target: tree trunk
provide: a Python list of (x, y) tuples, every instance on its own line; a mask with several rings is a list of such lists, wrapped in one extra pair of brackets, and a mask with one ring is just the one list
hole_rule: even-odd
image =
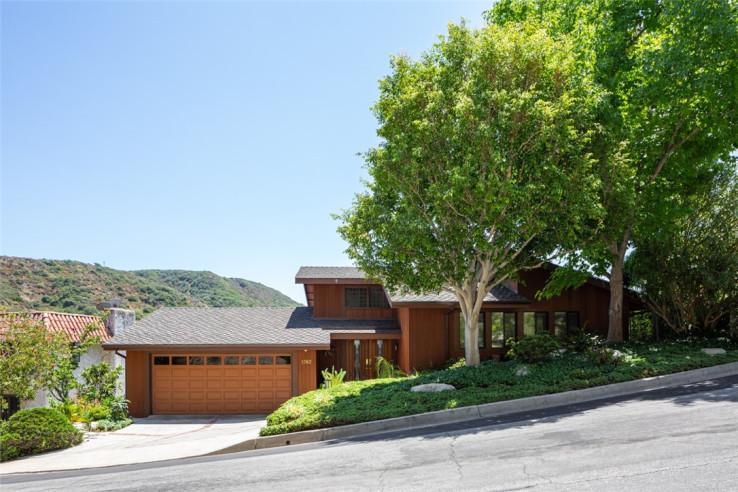
[(624, 338), (623, 331), (623, 299), (624, 295), (623, 286), (623, 265), (625, 249), (621, 247), (619, 251), (617, 247), (613, 242), (610, 248), (611, 252), (617, 255), (613, 261), (610, 276), (610, 294), (609, 319), (607, 343), (622, 342)]
[(478, 334), (477, 322), (479, 315), (478, 311), (475, 313), (471, 311), (470, 315), (465, 317), (465, 358), (467, 366), (480, 366), (480, 358), (478, 344), (479, 332)]

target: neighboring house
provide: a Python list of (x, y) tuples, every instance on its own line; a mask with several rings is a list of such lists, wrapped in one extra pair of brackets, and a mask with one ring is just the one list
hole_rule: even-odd
[[(74, 344), (79, 343), (85, 331), (90, 324), (96, 327), (90, 332), (92, 336), (99, 336), (100, 342), (89, 347), (87, 351), (80, 356), (79, 367), (73, 372), (78, 381), (83, 370), (93, 365), (105, 362), (114, 368), (120, 365), (125, 366), (125, 354), (120, 354), (103, 349), (101, 344), (108, 341), (121, 325), (123, 319), (128, 325), (132, 325), (135, 318), (135, 312), (122, 310), (112, 310), (119, 313), (111, 313), (105, 321), (99, 317), (90, 315), (50, 312), (6, 313), (0, 314), (0, 322), (23, 314), (33, 321), (42, 323), (51, 332), (63, 332), (66, 336), (69, 343)], [(22, 408), (44, 407), (50, 404), (50, 395), (43, 389), (38, 391), (35, 400), (20, 402)], [(122, 395), (125, 391), (125, 375), (121, 374), (120, 379)]]
[[(381, 286), (366, 279), (360, 270), (350, 267), (302, 267), (297, 274), (296, 283), (304, 285), (308, 307), (281, 308), (161, 308), (103, 344), (106, 350), (126, 350), (126, 384), (130, 413), (137, 418), (153, 414), (244, 413), (269, 413), (291, 397), (318, 388), (321, 370), (333, 368), (347, 370), (347, 380), (374, 378), (376, 357), (381, 356), (397, 364), (406, 372), (440, 366), (447, 360), (465, 355), (458, 303), (451, 294), (392, 296)], [(521, 273), (520, 282), (494, 288), (486, 297), (480, 323), (480, 354), (482, 359), (498, 358), (505, 353), (504, 340), (540, 332), (557, 333), (570, 327), (584, 325), (604, 337), (608, 331), (609, 284), (594, 278), (578, 289), (571, 289), (549, 300), (535, 301), (535, 293), (542, 288), (550, 273), (550, 267)], [(626, 296), (624, 321), (637, 301)]]

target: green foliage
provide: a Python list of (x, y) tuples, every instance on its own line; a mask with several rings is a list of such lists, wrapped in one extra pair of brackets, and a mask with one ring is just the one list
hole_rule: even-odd
[(340, 371), (336, 371), (335, 367), (332, 367), (330, 371), (328, 369), (324, 369), (321, 373), (324, 379), (323, 387), (327, 389), (343, 384), (346, 373), (346, 371), (342, 369)]
[[(658, 240), (659, 232), (688, 211), (673, 204), (673, 197), (691, 195), (704, 173), (708, 175), (718, 162), (732, 165), (731, 151), (736, 149), (738, 121), (738, 64), (732, 62), (738, 58), (738, 9), (732, 0), (701, 2), (686, 0), (659, 2), (651, 0), (577, 0), (562, 2), (543, 0), (501, 0), (488, 12), (488, 21), (496, 26), (534, 20), (543, 23), (551, 35), (564, 34), (575, 38), (576, 56), (590, 67), (589, 72), (604, 95), (597, 116), (598, 130), (590, 141), (588, 149), (599, 161), (597, 174), (601, 183), (599, 204), (607, 211), (604, 222), (567, 262), (573, 268), (610, 276), (613, 294), (608, 341), (621, 341), (623, 260), (633, 241)], [(554, 280), (562, 280), (552, 291), (576, 284), (577, 278), (560, 275)]]
[(139, 317), (154, 311), (157, 307), (204, 306), (224, 306), (237, 307), (260, 306), (294, 306), (299, 305), (282, 293), (258, 283), (242, 279), (223, 278), (209, 272), (195, 272), (175, 270), (120, 271), (100, 266), (71, 261), (39, 260), (2, 256), (0, 260), (0, 309), (17, 310), (44, 310), (102, 315), (95, 307), (98, 302), (114, 298), (125, 299), (124, 306), (136, 311)]
[[(70, 349), (66, 341), (66, 335), (61, 332), (52, 332), (46, 329), (41, 321), (35, 321), (22, 314), (10, 313), (0, 317), (0, 322), (4, 327), (0, 341), (0, 394), (12, 394), (23, 400), (33, 400), (38, 389), (45, 388), (53, 379), (54, 368), (70, 357)], [(1, 406), (5, 408), (5, 400), (1, 399)]]
[(545, 333), (541, 333), (533, 335), (526, 336), (517, 341), (512, 340), (509, 345), (510, 349), (508, 352), (508, 356), (515, 359), (525, 360), (529, 362), (537, 362), (542, 361), (561, 348), (561, 344), (553, 337), (549, 334)]
[(677, 227), (665, 227), (658, 229), (658, 235), (640, 238), (636, 243), (636, 251), (627, 258), (626, 269), (634, 286), (641, 291), (650, 309), (657, 315), (677, 334), (712, 334), (721, 320), (733, 313), (738, 316), (738, 176), (733, 169), (729, 172), (718, 174), (701, 194), (686, 197), (680, 196), (674, 197), (675, 204), (693, 210), (676, 221)]
[(539, 24), (527, 23), (476, 30), (450, 23), (447, 35), (415, 61), (404, 55), (392, 58), (392, 73), (380, 81), (380, 98), (374, 108), (379, 126), (380, 145), (365, 154), (370, 179), (365, 193), (356, 196), (351, 208), (341, 214), (339, 232), (349, 245), (347, 252), (370, 277), (379, 279), (391, 290), (422, 292), (449, 291), (460, 301), (465, 323), (467, 364), (479, 365), (476, 322), (484, 297), (491, 288), (555, 255), (560, 245), (578, 244), (580, 233), (598, 220), (600, 211), (596, 198), (597, 179), (591, 169), (595, 162), (587, 150), (600, 97), (598, 89), (583, 75), (587, 68), (573, 56), (572, 40), (564, 36), (550, 37)]
[(610, 364), (618, 362), (619, 360), (614, 351), (608, 347), (602, 346), (595, 346), (589, 348), (585, 353), (589, 361), (595, 365)]
[(631, 313), (629, 320), (630, 323), (629, 328), (629, 340), (639, 342), (649, 342), (655, 340), (655, 329), (652, 317), (654, 316), (649, 312), (643, 312), (641, 313)]
[(561, 344), (568, 350), (570, 350), (583, 353), (600, 343), (600, 337), (588, 330), (586, 324), (581, 327), (572, 327), (558, 337)]
[(376, 359), (376, 370), (377, 378), (382, 379), (386, 378), (390, 378), (390, 379), (407, 377), (407, 374), (398, 367), (394, 365), (383, 357), (379, 356)]
[(79, 367), (79, 362), (82, 355), (92, 346), (100, 343), (100, 337), (92, 335), (92, 332), (98, 328), (93, 322), (85, 328), (80, 338), (79, 343), (70, 345), (69, 354), (65, 357), (59, 358), (49, 380), (47, 381), (46, 386), (52, 398), (59, 402), (63, 402), (69, 399), (70, 392), (79, 385), (73, 372)]
[(109, 409), (110, 413), (112, 419), (117, 420), (125, 420), (128, 416), (128, 406), (130, 402), (123, 396), (114, 396), (116, 397), (105, 399), (102, 403)]
[(133, 421), (129, 418), (124, 418), (122, 419), (106, 419), (97, 421), (97, 430), (103, 432), (114, 431), (129, 426)]
[[(738, 361), (738, 346), (732, 346), (726, 341), (691, 339), (680, 341), (657, 343), (629, 343), (615, 346), (622, 354), (622, 363), (595, 365), (584, 354), (570, 353), (540, 362), (526, 364), (530, 372), (525, 378), (514, 375), (519, 366), (517, 361), (502, 362), (476, 367), (463, 366), (437, 371), (426, 371), (413, 378), (368, 380), (347, 382), (336, 387), (309, 392), (291, 399), (267, 417), (267, 426), (261, 430), (261, 435), (269, 435), (377, 420), (440, 410), (586, 388)], [(409, 390), (413, 386), (426, 383), (444, 383), (454, 385), (458, 390), (436, 393), (414, 393)], [(720, 346), (729, 351), (726, 355), (711, 356), (701, 353), (700, 348)]]
[(0, 461), (7, 461), (15, 458), (73, 446), (81, 442), (83, 434), (78, 430), (59, 412), (50, 408), (35, 408), (17, 412), (3, 425), (0, 431)]
[(78, 385), (78, 396), (89, 401), (102, 401), (114, 398), (116, 392), (119, 388), (120, 384), (118, 378), (123, 370), (123, 366), (118, 366), (113, 370), (107, 363), (103, 362), (86, 368), (82, 372), (81, 377), (83, 381)]

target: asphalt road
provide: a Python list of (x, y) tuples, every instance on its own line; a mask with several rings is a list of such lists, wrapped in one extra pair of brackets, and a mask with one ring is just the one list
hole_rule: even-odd
[(688, 386), (533, 413), (339, 441), (96, 470), (2, 477), (2, 491), (17, 490), (160, 490), (164, 491), (201, 490), (454, 490), (646, 490), (651, 491), (738, 490), (738, 375)]

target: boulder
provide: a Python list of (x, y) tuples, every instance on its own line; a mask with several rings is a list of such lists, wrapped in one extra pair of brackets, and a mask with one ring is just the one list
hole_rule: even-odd
[(522, 367), (516, 370), (515, 375), (518, 376), (526, 376), (530, 374), (530, 373), (529, 369), (525, 366)]
[(702, 351), (700, 352), (710, 355), (719, 355), (726, 354), (726, 350), (725, 350), (721, 348), (704, 348), (700, 350)]
[(457, 390), (454, 386), (448, 384), (438, 383), (431, 383), (429, 384), (424, 384), (415, 386), (411, 388), (411, 392), (437, 392), (449, 390)]

